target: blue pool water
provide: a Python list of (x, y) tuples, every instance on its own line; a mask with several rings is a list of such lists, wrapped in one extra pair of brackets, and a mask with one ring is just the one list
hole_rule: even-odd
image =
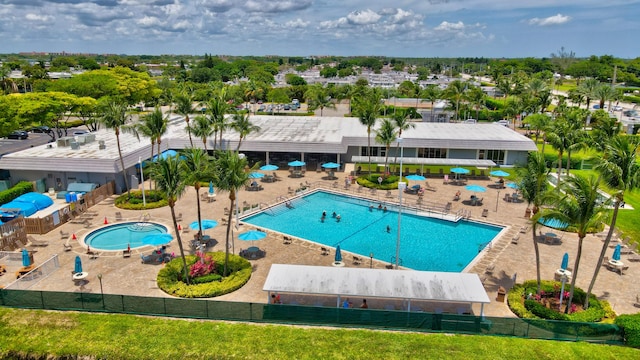
[(141, 241), (146, 236), (152, 234), (158, 234), (167, 233), (167, 227), (160, 224), (149, 222), (123, 222), (103, 227), (91, 232), (84, 238), (84, 242), (93, 249), (111, 251), (119, 251), (126, 250), (129, 245), (132, 249), (148, 245)]
[[(339, 244), (343, 250), (358, 254), (367, 259), (372, 252), (374, 258), (386, 262), (393, 262), (395, 258), (397, 234), (398, 216), (395, 207), (388, 205), (389, 211), (377, 210), (378, 203), (368, 200), (343, 196), (326, 192), (318, 191), (293, 201), (293, 208), (289, 209), (283, 204), (242, 219), (247, 223), (306, 239), (335, 248)], [(503, 228), (469, 221), (454, 222), (420, 216), (407, 209), (403, 209), (401, 224), (400, 260), (403, 266), (417, 270), (459, 272), (463, 270), (478, 254)], [(342, 216), (339, 222), (332, 216), (333, 211)], [(321, 221), (322, 211), (328, 212), (325, 221)], [(375, 206), (371, 212), (369, 205)], [(391, 229), (387, 233), (387, 225)], [(345, 260), (350, 261), (348, 256)]]

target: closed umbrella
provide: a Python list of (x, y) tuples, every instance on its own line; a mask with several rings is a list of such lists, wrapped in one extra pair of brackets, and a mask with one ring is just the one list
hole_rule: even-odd
[(141, 242), (146, 245), (155, 246), (164, 245), (172, 241), (173, 237), (172, 235), (166, 233), (163, 233), (159, 234), (151, 234), (146, 236), (141, 239)]
[(335, 253), (335, 259), (334, 259), (336, 263), (342, 262), (342, 257), (341, 252), (340, 245), (337, 245)]
[(27, 249), (23, 249), (22, 252), (22, 261), (23, 267), (27, 267), (31, 265), (31, 261), (28, 250)]
[[(218, 222), (214, 220), (203, 219), (202, 222), (202, 229), (204, 230), (211, 229), (217, 226)], [(193, 221), (189, 226), (191, 229), (195, 230), (200, 228), (198, 222), (199, 221)]]
[(335, 169), (340, 167), (340, 164), (332, 162), (330, 162), (328, 163), (322, 164), (323, 169), (324, 168), (331, 169)]
[(490, 172), (490, 175), (496, 177), (507, 177), (511, 174), (504, 171), (500, 170), (495, 170)]
[(561, 267), (562, 270), (566, 270), (568, 266), (569, 260), (569, 254), (567, 253), (565, 253), (562, 260)]
[(213, 183), (214, 182), (210, 181), (209, 186), (209, 194), (213, 194), (215, 193), (214, 190)]
[(261, 167), (260, 166), (260, 170), (265, 171), (271, 171), (278, 170), (279, 167), (275, 165), (269, 164), (268, 164)]
[(77, 256), (75, 258), (74, 271), (77, 275), (78, 274), (83, 272), (82, 263), (80, 256)]
[(612, 257), (613, 260), (620, 261), (621, 255), (621, 245), (619, 244), (617, 244), (614, 250)]
[(555, 219), (546, 219), (542, 217), (538, 220), (538, 222), (547, 227), (557, 229), (566, 229), (568, 226), (568, 224), (559, 220)]

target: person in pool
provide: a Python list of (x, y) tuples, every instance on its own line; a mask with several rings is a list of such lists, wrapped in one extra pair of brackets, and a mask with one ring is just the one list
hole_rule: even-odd
[(322, 214), (322, 216), (321, 216), (323, 219), (326, 218), (326, 214), (327, 216), (326, 211), (323, 211)]
[(335, 211), (332, 213), (332, 217), (335, 218), (336, 218), (337, 215)]
[(390, 233), (391, 229), (391, 228), (388, 224), (386, 227), (386, 232), (389, 233)]
[(340, 222), (341, 218), (340, 214), (337, 214), (336, 217), (337, 222)]

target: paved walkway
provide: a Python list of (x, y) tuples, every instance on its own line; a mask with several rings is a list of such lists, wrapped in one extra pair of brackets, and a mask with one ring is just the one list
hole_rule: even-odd
[[(34, 235), (35, 239), (48, 241), (50, 246), (34, 248), (36, 265), (56, 254), (60, 257), (60, 268), (29, 288), (35, 290), (84, 292), (100, 293), (101, 287), (97, 275), (102, 274), (102, 290), (107, 293), (166, 297), (167, 295), (157, 288), (155, 280), (158, 271), (162, 265), (145, 265), (140, 262), (140, 253), (150, 253), (154, 248), (148, 247), (143, 251), (135, 250), (131, 258), (123, 258), (121, 252), (102, 253), (95, 259), (90, 259), (78, 241), (71, 241), (72, 251), (64, 251), (58, 230), (70, 231), (80, 239), (89, 231), (103, 225), (105, 216), (110, 224), (115, 221), (115, 212), (120, 211), (124, 218), (136, 221), (146, 212), (155, 220), (172, 228), (169, 207), (144, 211), (117, 210), (113, 204), (115, 196), (91, 208), (97, 215), (90, 230), (78, 224), (67, 224), (43, 236)], [(460, 189), (463, 201), (471, 195), (462, 187), (444, 184), (440, 178), (427, 180), (436, 191), (427, 191), (424, 196), (426, 201), (444, 204), (451, 201), (453, 214), (462, 209), (469, 213), (472, 219), (503, 225), (507, 227), (502, 236), (497, 238), (481, 259), (476, 260), (469, 271), (485, 278), (485, 287), (492, 302), (484, 308), (488, 316), (513, 316), (505, 303), (496, 301), (496, 293), (499, 286), (511, 287), (514, 280), (535, 279), (535, 261), (531, 231), (520, 235), (519, 230), (528, 222), (524, 217), (527, 204), (505, 202), (503, 196), (508, 189), (499, 191), (490, 188), (479, 197), (484, 197), (484, 206), (468, 206), (462, 201), (453, 201), (454, 194)], [(318, 246), (305, 241), (296, 240), (291, 245), (283, 244), (282, 237), (271, 234), (258, 245), (267, 251), (267, 257), (253, 261), (254, 271), (249, 282), (236, 292), (214, 299), (224, 301), (267, 302), (267, 296), (262, 287), (271, 264), (278, 263), (330, 266), (334, 256), (322, 256)], [(249, 192), (241, 190), (238, 197), (240, 204), (244, 202), (249, 205), (273, 203), (279, 196), (288, 196), (288, 189), (307, 184), (355, 194), (357, 185), (344, 189), (344, 173), (339, 173), (336, 181), (323, 180), (324, 173), (308, 171), (303, 178), (289, 178), (287, 170), (280, 170), (276, 173), (284, 180), (273, 183), (261, 183), (265, 190)], [(629, 263), (624, 255), (622, 260), (631, 266), (623, 276), (602, 268), (594, 291), (598, 297), (609, 300), (616, 313), (637, 313), (633, 305), (638, 291), (632, 280), (640, 275), (640, 263)], [(555, 271), (559, 267), (564, 253), (569, 252), (571, 267), (575, 258), (577, 240), (575, 234), (559, 232), (563, 242), (559, 245), (540, 244), (541, 272), (543, 279), (552, 279)], [(577, 285), (586, 290), (594, 268), (602, 242), (593, 235), (585, 239), (584, 248)], [(224, 208), (229, 206), (228, 194), (219, 191), (214, 202), (201, 202), (203, 218), (220, 221), (224, 217)], [(176, 213), (182, 213), (182, 227), (197, 219), (195, 191), (191, 187), (176, 205)], [(78, 286), (72, 281), (71, 274), (76, 254), (82, 257), (84, 270), (89, 273), (86, 285)], [(224, 248), (226, 227), (221, 225), (205, 233), (218, 241), (210, 250), (221, 252)], [(8, 262), (8, 273), (0, 277), (0, 285), (6, 285), (15, 279), (13, 273), (20, 267), (20, 263)], [(347, 262), (345, 266), (384, 268), (386, 264), (365, 257), (363, 264), (357, 265)], [(386, 192), (378, 191), (375, 195), (363, 190), (359, 195), (382, 201), (398, 200), (385, 197)], [(406, 205), (416, 204), (417, 195), (404, 195)], [(246, 242), (237, 241), (233, 244), (235, 253), (247, 246)], [(487, 186), (494, 182), (487, 180), (470, 180), (469, 183)], [(192, 232), (180, 234), (187, 245), (193, 236)], [(173, 240), (169, 250), (178, 253), (178, 245)], [(511, 240), (516, 235), (520, 236), (518, 243), (514, 245)], [(487, 217), (481, 217), (483, 209), (487, 209)], [(250, 226), (241, 225), (240, 231), (244, 231)], [(473, 311), (479, 313), (479, 305)], [(493, 266), (492, 273), (486, 270)], [(376, 304), (370, 301), (372, 309)]]

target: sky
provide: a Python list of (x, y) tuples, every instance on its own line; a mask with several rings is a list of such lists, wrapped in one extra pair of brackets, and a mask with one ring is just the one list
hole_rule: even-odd
[(640, 52), (636, 37), (640, 29), (640, 0), (302, 0), (0, 0), (0, 53), (35, 52), (101, 53), (140, 55), (180, 54), (316, 56), (327, 55), (352, 56), (427, 57), (547, 57), (563, 48), (579, 57), (607, 55), (623, 58), (637, 58)]

